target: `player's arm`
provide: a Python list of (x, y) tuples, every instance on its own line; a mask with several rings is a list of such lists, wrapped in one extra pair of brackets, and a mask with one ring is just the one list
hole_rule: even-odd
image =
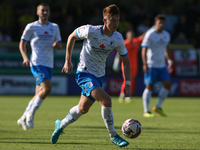
[(23, 58), (23, 65), (27, 67), (30, 67), (30, 61), (28, 56), (27, 55), (27, 49), (26, 48), (27, 42), (23, 40), (20, 40), (19, 47), (20, 52)]
[(165, 54), (166, 60), (167, 58), (168, 65), (168, 69), (169, 73), (172, 73), (173, 69), (173, 61), (171, 55), (171, 51), (169, 47), (167, 47)]
[(62, 48), (62, 43), (58, 41), (55, 41), (52, 46), (58, 50), (61, 50)]
[(130, 63), (128, 55), (127, 56), (121, 57), (123, 64), (124, 69), (125, 81), (125, 85), (126, 85), (124, 89), (125, 97), (130, 97), (132, 95), (130, 86), (131, 84), (130, 80), (131, 82), (131, 70)]
[(119, 72), (120, 70), (120, 56), (118, 52), (117, 52), (115, 56), (113, 65), (113, 69), (115, 72)]
[(62, 69), (62, 73), (63, 71), (69, 74), (72, 72), (73, 66), (72, 62), (71, 61), (72, 52), (74, 47), (75, 41), (79, 39), (78, 38), (76, 34), (76, 30), (74, 30), (69, 36), (67, 41), (66, 48), (66, 55), (64, 67)]
[(146, 60), (147, 47), (142, 47), (142, 52), (141, 53), (142, 57), (141, 55), (143, 64), (143, 69), (144, 73), (148, 73), (147, 58)]

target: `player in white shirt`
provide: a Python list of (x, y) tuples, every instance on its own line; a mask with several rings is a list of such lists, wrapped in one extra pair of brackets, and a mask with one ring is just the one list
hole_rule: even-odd
[[(42, 3), (37, 6), (37, 14), (39, 18), (37, 21), (27, 24), (21, 38), (19, 46), (20, 51), (23, 58), (23, 63), (26, 67), (30, 67), (32, 73), (36, 79), (36, 85), (35, 94), (32, 99), (27, 106), (25, 111), (21, 117), (17, 122), (24, 130), (27, 130), (34, 127), (34, 116), (35, 112), (40, 106), (47, 95), (50, 94), (52, 88), (51, 79), (53, 67), (54, 59), (54, 47), (59, 51), (62, 47), (60, 32), (58, 25), (54, 23), (49, 22), (48, 20), (50, 13), (49, 5), (45, 3)], [(29, 41), (31, 46), (32, 54), (31, 52), (30, 60), (27, 54), (26, 46)]]
[(104, 26), (99, 26), (85, 25), (78, 28), (73, 32), (72, 32), (68, 38), (66, 49), (66, 60), (62, 71), (70, 74), (73, 68), (71, 60), (72, 51), (76, 40), (83, 40), (82, 50), (80, 54), (80, 62), (79, 62), (76, 74), (76, 81), (78, 85), (82, 88), (81, 97), (78, 105), (71, 108), (67, 116), (62, 120), (58, 119), (55, 123), (55, 129), (52, 135), (51, 139), (51, 143), (54, 144), (56, 143), (60, 135), (63, 131), (65, 127), (77, 120), (81, 116), (87, 113), (92, 105), (97, 100), (101, 106), (101, 113), (105, 124), (110, 136), (112, 142), (120, 147), (127, 146), (129, 143), (120, 137), (117, 133), (114, 126), (114, 122), (112, 110), (112, 104), (110, 96), (102, 89), (102, 83), (105, 75), (105, 71), (106, 59), (111, 51), (114, 49), (116, 49), (120, 55), (124, 64), (124, 68), (126, 84), (124, 90), (125, 96), (131, 96), (130, 79), (130, 64), (128, 54), (124, 42), (122, 35), (118, 32), (116, 30), (119, 23), (119, 16), (120, 12), (118, 7), (114, 4), (107, 7), (103, 10), (103, 17)]
[[(170, 35), (167, 31), (163, 30), (165, 25), (165, 16), (161, 14), (160, 14), (155, 17), (155, 28), (150, 29), (145, 35), (145, 36), (141, 45), (142, 47), (142, 58), (143, 64), (144, 78), (144, 82), (146, 86), (142, 96), (143, 97), (144, 117), (155, 117), (153, 116), (155, 115), (150, 112), (149, 107), (150, 102), (153, 88), (154, 88), (154, 84), (159, 81), (163, 83), (163, 88), (159, 91), (157, 104), (154, 108), (153, 106), (153, 111), (158, 113), (163, 116), (167, 116), (166, 115), (161, 108), (163, 102), (167, 96), (169, 90), (171, 86), (170, 77), (169, 73), (173, 72), (172, 71), (172, 67), (173, 61), (172, 63), (171, 56), (169, 47), (170, 39)], [(165, 56), (168, 62), (168, 70), (165, 64)]]

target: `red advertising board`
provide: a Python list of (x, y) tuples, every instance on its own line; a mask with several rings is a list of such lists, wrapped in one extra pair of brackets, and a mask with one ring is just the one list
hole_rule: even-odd
[(108, 93), (112, 95), (119, 95), (120, 93), (121, 86), (123, 81), (123, 79), (115, 78), (112, 79), (111, 77), (109, 80), (108, 78)]
[(179, 92), (180, 96), (200, 96), (200, 80), (180, 80), (179, 83)]

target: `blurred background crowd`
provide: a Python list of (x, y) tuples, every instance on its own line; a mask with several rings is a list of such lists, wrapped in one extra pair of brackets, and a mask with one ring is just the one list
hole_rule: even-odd
[(58, 24), (60, 28), (63, 42), (66, 42), (68, 35), (76, 28), (81, 25), (87, 24), (98, 25), (103, 24), (102, 19), (102, 11), (104, 7), (114, 3), (120, 8), (121, 14), (120, 23), (118, 27), (118, 31), (122, 33), (124, 37), (127, 30), (132, 28), (135, 32), (136, 36), (140, 35), (146, 31), (153, 25), (154, 21), (154, 17), (159, 13), (165, 14), (166, 18), (166, 25), (165, 29), (170, 32), (171, 36), (171, 43), (176, 44), (191, 44), (198, 48), (200, 47), (200, 0), (169, 0), (165, 1), (159, 0), (93, 0), (37, 0), (33, 1), (29, 0), (0, 0), (0, 42), (19, 42), (22, 33), (26, 24), (34, 21), (38, 19), (36, 13), (36, 7), (39, 3), (44, 2), (48, 3), (50, 6), (51, 14), (49, 20)]

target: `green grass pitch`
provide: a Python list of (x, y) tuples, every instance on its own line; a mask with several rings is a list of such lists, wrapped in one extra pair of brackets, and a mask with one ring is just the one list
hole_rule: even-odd
[[(81, 96), (48, 96), (43, 103), (40, 108), (36, 113), (34, 123), (34, 129), (27, 131), (22, 130), (22, 128), (17, 125), (17, 120), (22, 114), (32, 96), (0, 96), (0, 149), (5, 150), (21, 150), (25, 149), (30, 150), (112, 150), (121, 149), (110, 142), (109, 136), (101, 116), (101, 109), (99, 104), (96, 101), (88, 113), (89, 114), (84, 115), (77, 121), (70, 125), (64, 130), (65, 134), (61, 135), (57, 143), (55, 144), (51, 144), (50, 139), (54, 129), (54, 123), (56, 119), (63, 119), (68, 113), (69, 109), (73, 106), (78, 104), (79, 98)], [(165, 117), (162, 117), (156, 114), (154, 118), (142, 118), (143, 110), (142, 101), (141, 97), (132, 97), (133, 101), (131, 104), (118, 104), (118, 97), (112, 97), (114, 118), (115, 126), (118, 133), (127, 140), (131, 144), (124, 149), (128, 149), (132, 150), (139, 149), (144, 150), (149, 149), (153, 150), (158, 149), (170, 149), (175, 150), (179, 149), (183, 150), (200, 149), (200, 99), (197, 97), (168, 97), (163, 105), (163, 110), (169, 116)], [(140, 121), (142, 125), (142, 132), (140, 136), (135, 139), (128, 139), (121, 134), (121, 127), (123, 122), (130, 118), (134, 118)], [(156, 103), (157, 97), (153, 97), (151, 103), (151, 109)]]

